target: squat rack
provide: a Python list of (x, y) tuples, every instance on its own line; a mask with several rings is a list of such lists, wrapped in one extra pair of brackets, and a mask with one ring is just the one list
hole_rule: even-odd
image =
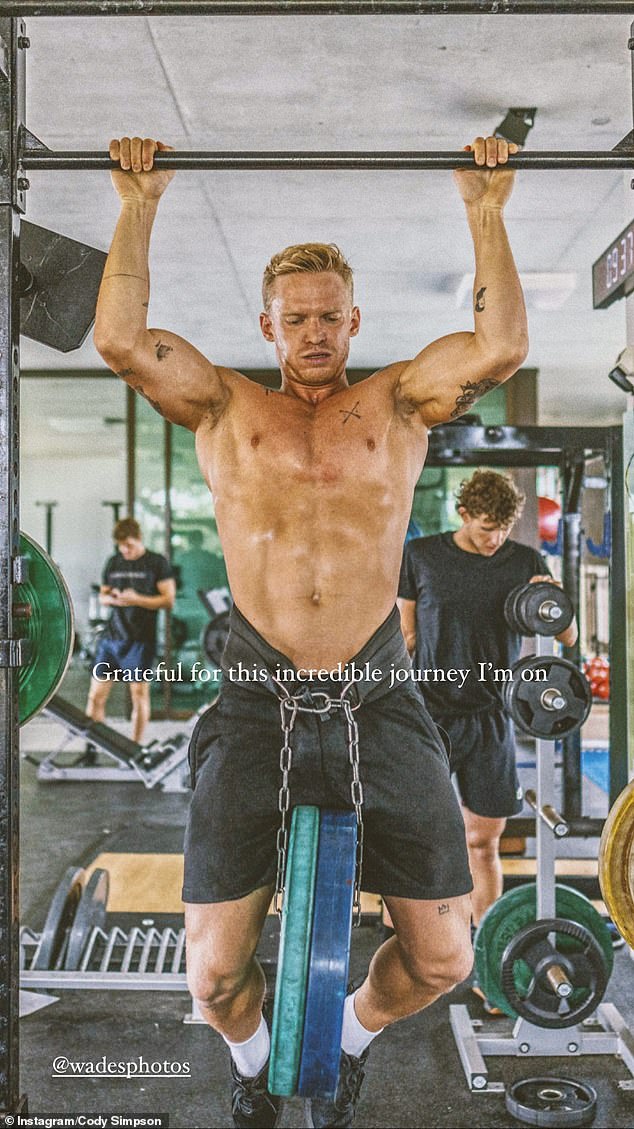
[[(21, 4), (0, 0), (0, 857), (4, 864), (0, 871), (0, 1115), (26, 1112), (26, 1099), (20, 1100), (18, 1054), (19, 977), (18, 848), (18, 671), (24, 660), (21, 642), (14, 636), (13, 588), (24, 576), (24, 562), (19, 556), (19, 256), (20, 216), (25, 212), (26, 171), (33, 168), (69, 169), (110, 168), (110, 160), (105, 153), (53, 153), (27, 131), (25, 119), (25, 50), (29, 45), (22, 16), (143, 16), (176, 15), (238, 16), (335, 15), (339, 16), (438, 15), (634, 15), (634, 0), (479, 0), (281, 0), (68, 0), (22, 0)], [(202, 153), (160, 154), (156, 164), (174, 168), (313, 169), (449, 169), (472, 166), (472, 159), (464, 153)], [(511, 159), (508, 167), (561, 169), (634, 168), (634, 148), (630, 136), (613, 152), (521, 153)], [(625, 618), (624, 555), (619, 552), (621, 573), (613, 592), (612, 620), (622, 626)], [(621, 677), (620, 702), (627, 705), (624, 638), (614, 665)], [(613, 475), (622, 493), (622, 455), (614, 450)], [(634, 36), (627, 43), (634, 49)]]

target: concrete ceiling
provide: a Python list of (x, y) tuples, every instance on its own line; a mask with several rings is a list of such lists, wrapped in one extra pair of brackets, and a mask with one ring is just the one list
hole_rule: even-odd
[[(108, 138), (125, 132), (158, 137), (182, 149), (458, 149), (479, 132), (493, 130), (511, 105), (536, 105), (539, 113), (528, 142), (533, 149), (610, 149), (631, 129), (629, 22), (621, 17), (286, 17), (31, 19), (29, 25), (27, 124), (51, 149), (106, 149)], [(455, 306), (459, 279), (473, 267), (463, 207), (447, 172), (179, 173), (163, 199), (153, 241), (151, 323), (183, 334), (214, 360), (238, 367), (272, 367), (275, 358), (258, 330), (260, 273), (272, 253), (289, 243), (310, 240), (337, 241), (354, 265), (364, 326), (350, 353), (353, 366), (373, 367), (413, 355), (431, 339), (470, 325), (470, 309)], [(574, 288), (558, 310), (545, 310), (530, 302), (531, 351), (527, 364), (540, 369), (540, 421), (609, 423), (619, 418), (626, 400), (606, 379), (625, 340), (625, 303), (592, 312), (590, 265), (633, 215), (628, 175), (610, 171), (534, 172), (521, 173), (506, 216), (520, 272), (572, 272)], [(118, 206), (106, 173), (32, 173), (28, 219), (107, 249)], [(29, 368), (88, 368), (101, 364), (91, 343), (66, 357), (26, 341), (22, 361)]]

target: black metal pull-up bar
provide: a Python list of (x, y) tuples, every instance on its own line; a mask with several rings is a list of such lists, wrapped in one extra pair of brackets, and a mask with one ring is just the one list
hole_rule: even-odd
[(582, 0), (249, 0), (138, 0), (23, 0), (17, 3), (12, 0), (0, 0), (0, 16), (93, 16), (205, 15), (452, 15), (554, 14), (559, 15), (617, 14), (634, 17), (634, 3), (630, 0), (595, 0), (589, 3)]
[[(154, 161), (157, 168), (200, 170), (353, 170), (391, 169), (404, 170), (450, 170), (460, 168), (476, 169), (472, 154), (464, 152), (361, 152), (246, 152), (173, 151), (156, 153)], [(517, 169), (634, 169), (634, 151), (630, 150), (600, 151), (558, 151), (521, 153), (509, 158), (507, 167)], [(21, 164), (25, 170), (107, 170), (117, 167), (106, 152), (58, 151), (26, 148), (21, 155)]]

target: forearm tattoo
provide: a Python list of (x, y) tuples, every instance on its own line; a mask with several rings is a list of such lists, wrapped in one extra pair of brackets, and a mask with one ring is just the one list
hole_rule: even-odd
[(461, 415), (471, 407), (479, 398), (499, 384), (499, 381), (489, 378), (476, 382), (467, 381), (467, 383), (460, 386), (463, 392), (456, 398), (456, 405), (454, 409), (450, 414), (451, 419), (455, 418)]
[(475, 312), (483, 312), (485, 309), (485, 300), (484, 296), (486, 291), (486, 287), (481, 287), (477, 292), (475, 298)]
[(135, 374), (133, 368), (126, 368), (119, 371), (115, 374), (117, 377), (125, 379), (130, 376)]
[(444, 915), (450, 911), (450, 906), (446, 903), (441, 903), (438, 907), (438, 915)]

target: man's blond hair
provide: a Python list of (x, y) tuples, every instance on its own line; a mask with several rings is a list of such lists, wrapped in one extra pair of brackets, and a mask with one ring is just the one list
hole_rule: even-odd
[(262, 289), (264, 309), (268, 311), (272, 296), (272, 288), (276, 279), (283, 275), (294, 273), (319, 273), (332, 271), (341, 277), (349, 290), (351, 302), (353, 298), (353, 272), (339, 247), (333, 243), (308, 243), (289, 246), (273, 256), (264, 271)]

